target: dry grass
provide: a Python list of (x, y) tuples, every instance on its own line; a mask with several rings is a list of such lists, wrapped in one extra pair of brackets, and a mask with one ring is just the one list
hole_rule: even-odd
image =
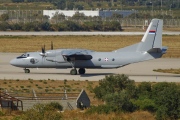
[(166, 27), (164, 28), (163, 29), (163, 30), (168, 31), (175, 31), (179, 32), (180, 31), (180, 27), (175, 27), (177, 28), (171, 27)]
[[(5, 80), (0, 80), (0, 89), (3, 90), (7, 90), (8, 92), (12, 92), (16, 91), (16, 93), (22, 94), (27, 96), (30, 97), (28, 93), (32, 93), (32, 89), (33, 89), (37, 92), (35, 93), (42, 93), (45, 95), (46, 95), (45, 93), (63, 93), (64, 91), (64, 86), (67, 90), (67, 93), (80, 93), (83, 88), (87, 93), (91, 101), (91, 104), (98, 105), (96, 104), (103, 103), (94, 98), (94, 94), (90, 91), (91, 89), (98, 85), (98, 81), (92, 81), (94, 82), (88, 81), (83, 81), (65, 80), (31, 80), (33, 79), (27, 80), (9, 80), (3, 79)], [(25, 94), (22, 93), (27, 93), (27, 95)], [(55, 95), (54, 97), (56, 97)], [(49, 91), (46, 91), (47, 90)]]
[(146, 120), (144, 119), (149, 120), (155, 120), (154, 116), (150, 113), (145, 111), (139, 111), (132, 113), (121, 113), (117, 114), (113, 113), (109, 114), (95, 114), (87, 115), (89, 114), (84, 114), (84, 112), (76, 111), (67, 111), (66, 113), (66, 111), (62, 114), (64, 115), (66, 120)]
[[(41, 51), (41, 47), (45, 44), (46, 46), (46, 50), (51, 48), (50, 47), (51, 41), (53, 41), (54, 45), (54, 49), (63, 48), (81, 48), (93, 50), (98, 51), (110, 51), (124, 47), (139, 42), (142, 38), (142, 36), (104, 36), (100, 35), (98, 36), (1, 36), (0, 39), (1, 46), (0, 48), (0, 52), (20, 52), (20, 53), (32, 51)], [(180, 57), (180, 36), (174, 36), (164, 35), (163, 38), (163, 44), (164, 46), (168, 46), (168, 49), (167, 54), (164, 55), (164, 57)]]
[(167, 73), (180, 74), (180, 69), (174, 69), (170, 68), (172, 69), (157, 69), (152, 71), (158, 72)]
[[(145, 32), (146, 29), (142, 29), (142, 26), (137, 26), (135, 27), (137, 28), (133, 27), (122, 26), (123, 31), (126, 32), (132, 32), (136, 31), (137, 33), (137, 31), (141, 32)], [(163, 31), (174, 31), (179, 32), (180, 31), (180, 27), (171, 27), (167, 26), (169, 27), (163, 27)]]
[[(50, 49), (50, 44), (52, 40), (54, 44), (54, 49), (63, 48), (80, 48), (89, 49), (97, 51), (109, 51), (123, 47), (127, 45), (128, 44), (132, 44), (138, 41), (138, 36), (136, 37), (130, 37), (128, 40), (126, 37), (122, 36), (118, 37), (120, 36), (17, 36), (19, 37), (11, 36), (5, 36), (0, 38), (0, 42), (4, 45), (0, 48), (0, 51), (5, 52), (19, 52), (36, 51), (40, 51), (43, 44), (44, 45), (45, 44), (46, 45), (46, 49)], [(131, 39), (136, 39), (134, 40)]]

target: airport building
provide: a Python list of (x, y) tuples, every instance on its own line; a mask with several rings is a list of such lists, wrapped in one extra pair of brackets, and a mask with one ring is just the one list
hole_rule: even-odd
[(104, 17), (102, 18), (110, 17), (114, 14), (119, 14), (123, 16), (124, 17), (125, 17), (131, 14), (137, 12), (134, 10), (43, 10), (43, 15), (45, 15), (49, 16), (50, 20), (55, 14), (63, 14), (68, 17), (72, 17), (74, 14), (78, 12), (78, 13), (82, 13), (86, 16), (93, 16), (91, 17), (97, 16)]

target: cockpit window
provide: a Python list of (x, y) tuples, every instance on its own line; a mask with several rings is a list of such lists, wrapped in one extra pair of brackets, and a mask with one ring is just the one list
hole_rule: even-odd
[(31, 55), (25, 53), (20, 56), (16, 58), (18, 58), (18, 59), (22, 58), (26, 58), (30, 56)]
[(26, 54), (22, 54), (21, 57), (26, 57)]

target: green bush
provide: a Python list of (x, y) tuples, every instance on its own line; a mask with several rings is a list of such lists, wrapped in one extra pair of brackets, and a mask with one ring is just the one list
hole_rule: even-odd
[(121, 111), (126, 112), (133, 112), (136, 108), (131, 101), (131, 98), (129, 97), (127, 92), (125, 91), (127, 90), (124, 90), (118, 93), (116, 92), (114, 93), (108, 94), (105, 96), (104, 97), (106, 98), (104, 98), (108, 106), (110, 106), (115, 110), (113, 111), (119, 112), (123, 112)]
[(46, 105), (51, 106), (56, 109), (60, 111), (64, 110), (63, 109), (63, 108), (59, 103), (55, 102), (52, 102)]
[(156, 112), (156, 118), (159, 119), (165, 118), (170, 119), (179, 119), (180, 117), (180, 86), (175, 84), (176, 83), (169, 83), (163, 82), (165, 83), (158, 83), (152, 86), (152, 94), (153, 92), (152, 98), (155, 102), (157, 111)]
[(13, 23), (15, 24), (11, 24), (11, 29), (14, 30), (22, 30), (23, 23)]
[(136, 106), (141, 110), (152, 112), (155, 112), (156, 108), (154, 101), (151, 99), (146, 98), (144, 99), (139, 99), (134, 101), (133, 99), (132, 102), (135, 106)]
[(104, 100), (103, 97), (108, 94), (111, 94), (116, 92), (119, 93), (124, 90), (126, 90), (127, 93), (129, 97), (134, 97), (136, 94), (136, 88), (135, 83), (134, 81), (129, 79), (127, 75), (121, 74), (123, 75), (111, 75), (107, 76), (103, 79), (99, 81), (99, 86), (97, 86), (94, 88), (95, 98), (96, 96), (99, 100), (100, 99)]
[(62, 114), (58, 111), (62, 109), (62, 106), (57, 103), (52, 103), (48, 104), (37, 104), (33, 106), (34, 107), (28, 110), (21, 116), (22, 120), (58, 120), (62, 119), (63, 115), (62, 117)]
[(91, 108), (86, 111), (86, 114), (92, 114), (96, 113), (101, 114), (108, 114), (112, 112), (114, 112), (114, 108), (112, 106), (106, 105), (100, 105), (96, 106), (91, 106)]
[(137, 92), (138, 96), (140, 99), (151, 98), (151, 94), (152, 92), (151, 87), (151, 83), (149, 82), (143, 82), (139, 84), (137, 88)]
[(0, 22), (0, 30), (5, 31), (9, 29), (11, 29), (11, 25), (7, 22)]
[(111, 75), (107, 76), (103, 79), (99, 81), (99, 86), (96, 86), (93, 91), (94, 91), (95, 95), (95, 97), (104, 101), (108, 104), (105, 104), (109, 106), (114, 109), (113, 110), (117, 112), (122, 111), (126, 111), (131, 112), (135, 110), (136, 109), (134, 105), (132, 104), (131, 99), (135, 97), (136, 95), (136, 90), (135, 83), (134, 81), (129, 79), (127, 75), (121, 74), (123, 75)]

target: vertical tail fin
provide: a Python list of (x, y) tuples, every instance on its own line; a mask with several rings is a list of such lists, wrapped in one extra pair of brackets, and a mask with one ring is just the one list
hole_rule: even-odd
[(162, 32), (163, 24), (163, 20), (157, 19), (153, 19), (150, 24), (146, 32), (137, 48), (137, 51), (147, 51), (153, 48), (158, 48), (162, 49)]

